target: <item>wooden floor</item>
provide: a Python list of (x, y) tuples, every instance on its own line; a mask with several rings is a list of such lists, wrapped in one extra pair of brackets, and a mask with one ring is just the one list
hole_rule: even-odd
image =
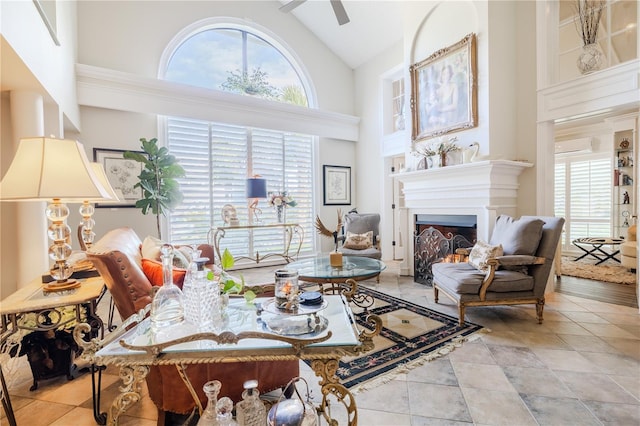
[(555, 281), (555, 290), (560, 293), (625, 306), (634, 307), (638, 308), (638, 300), (636, 294), (637, 285), (629, 285), (609, 283), (563, 275)]

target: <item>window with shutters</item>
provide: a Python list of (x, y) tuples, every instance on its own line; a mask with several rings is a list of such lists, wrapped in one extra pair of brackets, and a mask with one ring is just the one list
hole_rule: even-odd
[[(297, 202), (296, 207), (286, 209), (286, 222), (302, 225), (306, 237), (300, 254), (311, 253), (313, 246), (313, 167), (314, 137), (291, 132), (254, 128), (226, 123), (206, 121), (184, 117), (166, 117), (167, 145), (171, 153), (176, 156), (186, 171), (186, 176), (179, 180), (185, 201), (168, 216), (169, 234), (172, 242), (182, 244), (201, 243), (212, 227), (225, 226), (221, 213), (226, 204), (234, 206), (242, 224), (248, 224), (248, 213), (246, 191), (246, 179), (257, 174), (267, 180), (267, 191), (287, 191)], [(307, 106), (305, 84), (286, 55), (260, 36), (238, 28), (209, 28), (190, 36), (176, 49), (168, 63), (165, 78), (173, 81)], [(286, 236), (283, 227), (234, 231), (226, 233), (221, 246), (230, 250), (233, 255), (254, 257), (257, 251), (261, 257), (269, 253), (281, 253)], [(276, 223), (276, 211), (267, 205), (267, 200), (260, 200), (261, 220), (265, 223)]]
[(612, 202), (612, 161), (609, 153), (598, 153), (592, 154), (556, 155), (555, 174), (555, 216), (566, 217), (565, 230), (562, 238), (563, 250), (572, 250), (571, 241), (583, 237), (610, 237), (612, 230), (611, 214)]

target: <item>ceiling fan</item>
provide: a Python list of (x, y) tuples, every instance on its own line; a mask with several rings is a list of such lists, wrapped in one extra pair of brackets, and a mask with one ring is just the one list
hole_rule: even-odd
[[(350, 20), (342, 3), (342, 0), (329, 0), (330, 2), (339, 25), (343, 25), (350, 22)], [(281, 6), (279, 10), (285, 13), (289, 12), (296, 8), (308, 0), (292, 0), (282, 6)]]

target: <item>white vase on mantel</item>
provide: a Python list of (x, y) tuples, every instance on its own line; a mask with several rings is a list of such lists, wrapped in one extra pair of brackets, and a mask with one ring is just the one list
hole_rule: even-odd
[(604, 55), (600, 49), (599, 45), (596, 42), (591, 44), (587, 44), (582, 47), (582, 51), (579, 56), (577, 60), (577, 66), (580, 71), (583, 75), (596, 71), (600, 69), (603, 63)]

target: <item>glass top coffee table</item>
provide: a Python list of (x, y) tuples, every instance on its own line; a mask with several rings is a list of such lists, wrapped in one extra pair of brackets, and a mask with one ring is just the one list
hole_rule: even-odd
[(288, 264), (286, 268), (289, 270), (298, 270), (298, 275), (300, 280), (319, 284), (328, 283), (344, 283), (349, 279), (359, 281), (377, 277), (387, 267), (382, 261), (375, 259), (365, 257), (351, 256), (343, 256), (343, 263), (342, 267), (331, 267), (329, 256), (323, 255), (316, 257), (293, 262)]
[(357, 281), (375, 278), (379, 279), (379, 275), (387, 267), (382, 261), (366, 257), (350, 256), (343, 256), (343, 267), (331, 267), (328, 254), (294, 262), (287, 264), (287, 270), (298, 270), (299, 280), (317, 284), (320, 290), (324, 295), (329, 293), (336, 294), (341, 293), (352, 303), (366, 310), (374, 302), (373, 298), (357, 290)]

